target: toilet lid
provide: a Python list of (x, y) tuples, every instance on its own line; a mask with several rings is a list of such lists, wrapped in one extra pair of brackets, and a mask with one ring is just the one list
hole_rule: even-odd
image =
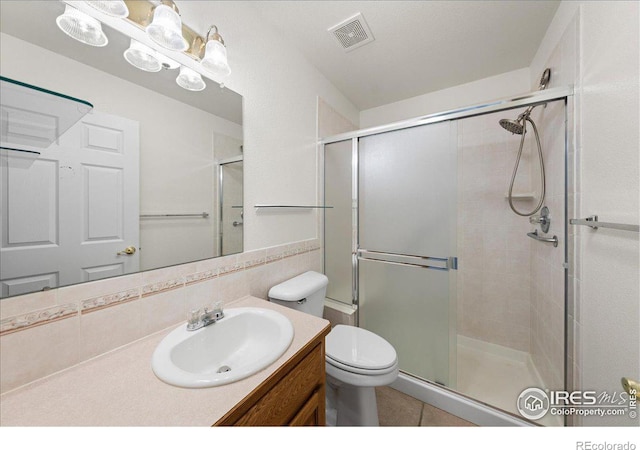
[(336, 325), (326, 337), (326, 357), (348, 366), (358, 368), (376, 370), (389, 368), (397, 363), (397, 357), (395, 349), (383, 338), (367, 330), (351, 326), (340, 325)]

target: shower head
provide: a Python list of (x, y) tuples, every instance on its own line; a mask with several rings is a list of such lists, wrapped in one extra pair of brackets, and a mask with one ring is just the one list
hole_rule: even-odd
[(523, 125), (524, 121), (518, 120), (500, 119), (499, 123), (504, 129), (512, 133), (521, 135), (524, 131), (524, 127)]
[[(521, 114), (520, 114), (516, 120), (502, 119), (498, 122), (504, 129), (514, 134), (522, 135), (525, 130), (525, 122), (529, 117), (532, 111), (537, 105), (531, 105)], [(543, 73), (539, 82), (538, 90), (545, 90), (551, 78), (551, 70), (547, 67)]]

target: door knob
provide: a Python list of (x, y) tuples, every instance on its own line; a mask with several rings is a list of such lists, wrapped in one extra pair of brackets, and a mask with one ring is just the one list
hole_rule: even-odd
[(640, 393), (640, 385), (637, 381), (631, 380), (625, 377), (624, 376), (621, 380), (622, 385), (625, 391), (631, 396), (633, 396), (638, 397)]
[(124, 250), (117, 253), (118, 256), (123, 255), (132, 255), (136, 253), (136, 249), (134, 246), (130, 246), (125, 249)]

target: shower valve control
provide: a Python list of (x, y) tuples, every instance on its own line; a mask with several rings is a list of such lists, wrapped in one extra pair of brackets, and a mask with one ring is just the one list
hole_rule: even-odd
[(540, 224), (542, 232), (546, 233), (549, 231), (551, 220), (549, 213), (549, 209), (546, 206), (541, 209), (541, 214), (538, 216), (530, 216), (528, 221), (532, 224)]

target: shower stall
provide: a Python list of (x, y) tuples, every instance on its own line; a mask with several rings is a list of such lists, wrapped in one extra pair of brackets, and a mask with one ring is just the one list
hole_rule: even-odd
[[(402, 374), (397, 386), (418, 386), (523, 421), (517, 409), (518, 396), (525, 388), (565, 389), (567, 239), (567, 100), (572, 94), (569, 89), (556, 88), (508, 99), (324, 139), (324, 201), (326, 206), (324, 226), (325, 272), (329, 279), (327, 298), (351, 306), (356, 312), (357, 324), (385, 338), (396, 348)], [(546, 425), (563, 425), (556, 417), (546, 417), (537, 422)], [(519, 117), (508, 128), (499, 122), (507, 114)], [(521, 134), (511, 134), (515, 129), (517, 122), (525, 126)], [(525, 214), (514, 213), (510, 205)]]
[(242, 252), (243, 246), (243, 163), (242, 157), (237, 157), (220, 163), (218, 167), (219, 221), (219, 255), (223, 256)]

